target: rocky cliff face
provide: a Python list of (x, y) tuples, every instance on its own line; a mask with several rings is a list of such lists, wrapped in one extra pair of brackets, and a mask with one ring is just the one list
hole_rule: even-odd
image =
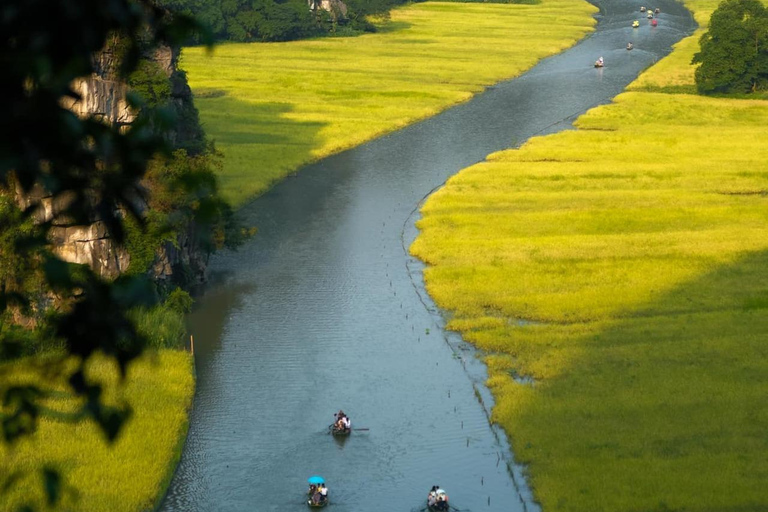
[[(88, 265), (102, 277), (113, 279), (128, 269), (131, 261), (128, 251), (112, 242), (103, 223), (97, 220), (86, 226), (69, 225), (63, 220), (57, 218), (57, 205), (42, 193), (37, 192), (36, 197), (42, 206), (35, 215), (38, 221), (53, 220), (55, 225), (51, 232), (55, 252), (65, 261)], [(92, 115), (117, 126), (127, 126), (137, 117), (126, 101), (129, 86), (117, 77), (117, 56), (113, 50), (107, 49), (94, 56), (94, 71), (91, 76), (80, 78), (73, 83), (73, 89), (81, 95), (79, 100), (68, 100), (65, 106), (80, 116)], [(192, 95), (184, 74), (177, 70), (178, 51), (166, 46), (155, 50), (148, 58), (158, 64), (171, 83), (171, 105), (176, 111), (180, 120), (176, 130), (168, 134), (168, 140), (172, 147), (186, 149), (191, 154), (198, 152), (204, 147), (204, 139), (192, 101)], [(194, 226), (190, 225), (186, 232), (179, 233), (177, 243), (167, 243), (158, 249), (155, 261), (150, 270), (153, 278), (160, 281), (189, 282), (204, 282), (207, 257), (195, 244)], [(29, 205), (32, 197), (24, 197), (18, 194), (18, 202), (23, 206)]]

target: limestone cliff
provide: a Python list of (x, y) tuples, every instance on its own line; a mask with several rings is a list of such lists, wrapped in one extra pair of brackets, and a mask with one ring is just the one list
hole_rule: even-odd
[[(25, 197), (17, 193), (17, 200), (22, 207), (28, 206), (33, 198), (40, 201), (41, 206), (35, 214), (37, 221), (54, 221), (51, 237), (55, 252), (65, 261), (88, 265), (102, 277), (113, 279), (128, 269), (131, 259), (128, 251), (112, 242), (103, 223), (96, 219), (91, 224), (82, 226), (68, 224), (66, 220), (58, 218), (56, 206), (50, 197), (39, 191)], [(120, 79), (116, 71), (118, 57), (115, 50), (108, 48), (93, 57), (93, 73), (89, 76), (78, 79), (72, 84), (73, 90), (79, 94), (80, 99), (68, 99), (64, 106), (80, 116), (94, 116), (106, 122), (120, 127), (129, 125), (137, 117), (125, 98), (129, 88), (125, 81)], [(204, 149), (205, 142), (192, 101), (192, 95), (184, 74), (177, 69), (178, 50), (165, 46), (157, 49), (145, 57), (157, 64), (170, 82), (170, 105), (179, 120), (174, 130), (166, 135), (172, 148), (182, 148), (195, 155)], [(186, 232), (180, 232), (174, 244), (169, 242), (158, 248), (155, 261), (149, 270), (153, 278), (160, 281), (191, 282), (200, 282), (204, 280), (207, 255), (197, 247), (194, 235), (194, 226), (188, 225)]]

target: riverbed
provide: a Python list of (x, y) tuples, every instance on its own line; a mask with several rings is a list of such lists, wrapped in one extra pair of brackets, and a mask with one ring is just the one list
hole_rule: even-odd
[[(483, 385), (484, 368), (469, 346), (443, 328), (444, 318), (424, 291), (419, 265), (406, 251), (417, 232), (413, 226), (420, 202), (450, 176), (495, 151), (519, 145), (532, 136), (567, 129), (578, 115), (618, 94), (642, 70), (671, 51), (671, 45), (694, 30), (694, 21), (680, 4), (667, 0), (647, 6), (661, 8), (657, 27), (651, 27), (635, 0), (596, 1), (601, 10), (596, 32), (566, 52), (545, 60), (520, 78), (494, 86), (472, 100), (425, 121), (304, 168), (238, 213), (245, 224), (258, 227), (258, 234), (237, 252), (218, 254), (211, 262), (211, 284), (189, 321), (195, 338), (198, 384), (187, 443), (162, 511), (305, 511), (304, 492), (308, 475), (320, 474), (327, 479), (332, 511), (423, 511), (427, 490), (437, 483), (447, 490), (454, 508), (464, 511), (538, 511), (506, 439), (487, 419), (492, 400)], [(360, 430), (345, 439), (331, 437), (326, 429), (340, 407)], [(591, 65), (601, 55), (606, 66), (598, 70)], [(641, 20), (640, 29), (630, 28), (633, 19)], [(636, 49), (624, 49), (631, 40)]]

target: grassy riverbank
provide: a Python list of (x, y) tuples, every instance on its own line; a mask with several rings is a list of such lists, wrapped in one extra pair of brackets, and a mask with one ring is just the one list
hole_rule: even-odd
[(221, 176), (221, 190), (236, 205), (263, 191), (301, 165), (361, 143), (434, 114), (454, 104), (463, 102), (493, 83), (520, 74), (542, 58), (569, 47), (593, 29), (595, 8), (582, 0), (545, 0), (536, 5), (471, 4), (428, 2), (395, 9), (379, 33), (350, 38), (326, 38), (285, 43), (226, 44), (216, 48), (212, 57), (202, 48), (185, 48), (182, 58), (206, 132), (226, 156)]
[[(577, 121), (578, 130), (534, 139), (519, 149), (500, 152), (454, 177), (426, 203), (412, 252), (430, 264), (426, 272), (428, 290), (440, 305), (454, 313), (449, 326), (489, 353), (490, 384), (498, 403), (493, 416), (508, 432), (518, 459), (529, 466), (530, 483), (544, 511), (767, 511), (768, 444), (764, 433), (768, 424), (768, 184), (768, 100), (713, 99), (682, 93), (694, 91), (691, 61), (699, 35), (682, 42), (672, 55), (649, 70), (611, 104), (591, 110)], [(699, 22), (706, 21), (714, 3), (689, 0)], [(533, 385), (518, 377), (533, 377)]]
[[(0, 495), (0, 512), (10, 512), (23, 503), (35, 503), (40, 511), (45, 509), (39, 470), (45, 463), (63, 471), (65, 485), (76, 488), (79, 498), (64, 492), (64, 503), (71, 509), (92, 512), (134, 512), (153, 509), (168, 483), (179, 457), (185, 436), (194, 387), (191, 356), (186, 352), (174, 350), (162, 350), (145, 356), (130, 366), (126, 382), (118, 385), (116, 367), (105, 361), (94, 363), (89, 371), (105, 385), (105, 398), (110, 403), (131, 403), (134, 413), (118, 441), (111, 445), (105, 442), (100, 431), (88, 421), (74, 426), (49, 417), (42, 418), (39, 430), (32, 438), (23, 440), (12, 447), (0, 443), (0, 476), (5, 477), (13, 471), (28, 472), (8, 494)], [(30, 361), (2, 367), (3, 383), (33, 381), (40, 385), (29, 372)], [(50, 407), (60, 411), (74, 410), (78, 403), (62, 392), (48, 401)]]

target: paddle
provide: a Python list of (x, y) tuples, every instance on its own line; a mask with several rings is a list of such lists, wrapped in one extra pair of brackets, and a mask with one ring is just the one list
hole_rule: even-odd
[[(369, 428), (359, 428), (353, 427), (349, 429), (355, 431), (368, 431), (371, 429)], [(334, 425), (335, 424), (332, 424), (328, 426), (328, 432), (330, 433), (333, 431)]]

